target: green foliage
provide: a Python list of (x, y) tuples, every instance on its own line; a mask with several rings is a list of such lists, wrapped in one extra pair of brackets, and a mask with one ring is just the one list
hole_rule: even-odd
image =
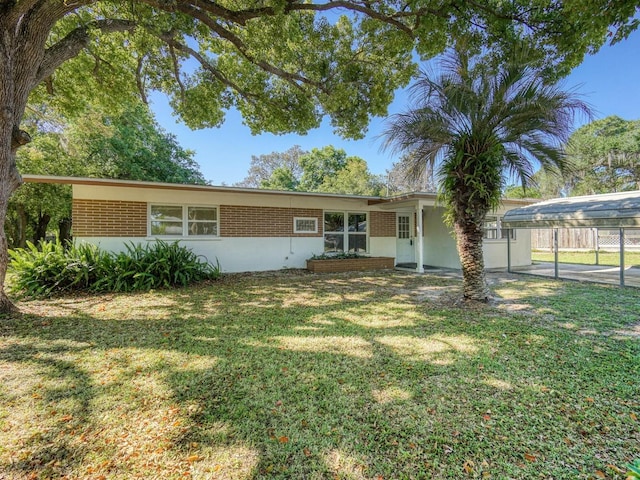
[(307, 153), (298, 144), (283, 152), (274, 152), (257, 156), (252, 156), (249, 170), (246, 177), (235, 185), (239, 187), (260, 188), (263, 183), (269, 184), (274, 173), (278, 169), (290, 171), (294, 178), (298, 180), (302, 172), (298, 158)]
[[(435, 192), (437, 189), (437, 182), (434, 173), (433, 165), (427, 164), (420, 166), (415, 161), (413, 152), (404, 152), (398, 161), (393, 163), (391, 169), (386, 171), (386, 186), (390, 195), (419, 191), (424, 192)], [(416, 166), (420, 167), (418, 171), (412, 171)]]
[(627, 474), (627, 478), (636, 479), (640, 479), (640, 458), (635, 460), (634, 461), (633, 463), (628, 465), (629, 471)]
[(10, 250), (11, 266), (15, 276), (10, 288), (16, 293), (28, 297), (44, 297), (71, 291), (108, 292), (125, 292), (177, 286), (185, 286), (193, 282), (219, 277), (220, 271), (219, 266), (214, 266), (201, 260), (191, 251), (175, 242), (170, 244), (159, 240), (151, 244), (126, 244), (126, 251), (115, 254), (106, 252), (91, 244), (83, 244), (66, 246), (59, 242), (40, 242), (37, 246), (28, 241), (26, 249)]
[(298, 189), (299, 181), (295, 176), (292, 170), (288, 167), (283, 166), (276, 168), (268, 179), (263, 180), (260, 184), (260, 188), (265, 189), (277, 190), (294, 191)]
[(616, 116), (611, 116), (603, 119), (594, 121), (578, 129), (571, 135), (567, 147), (567, 153), (573, 165), (573, 169), (565, 179), (564, 186), (566, 193), (570, 195), (582, 195), (606, 193), (628, 190), (634, 190), (640, 188), (640, 120), (628, 121)]
[[(35, 130), (33, 142), (18, 150), (17, 165), (22, 173), (46, 175), (98, 177), (189, 184), (205, 184), (206, 182), (193, 158), (193, 152), (181, 148), (174, 136), (167, 133), (158, 125), (147, 106), (138, 101), (130, 104), (114, 113), (91, 105), (73, 115), (63, 116), (48, 104), (32, 105), (26, 122)], [(10, 201), (6, 226), (9, 244), (13, 248), (24, 247), (26, 239), (31, 239), (34, 244), (44, 238), (49, 222), (55, 226), (71, 216), (71, 188), (67, 185), (45, 184), (25, 184), (15, 193)]]
[(337, 149), (331, 145), (321, 148), (315, 148), (306, 154), (300, 157), (300, 163), (303, 172), (300, 181), (300, 189), (303, 191), (319, 191), (327, 179), (335, 175), (347, 165), (347, 153), (342, 149)]
[(239, 186), (253, 186), (257, 184), (260, 188), (282, 190), (378, 196), (382, 194), (385, 187), (383, 179), (378, 176), (371, 174), (365, 160), (354, 156), (348, 156), (343, 149), (337, 149), (330, 145), (321, 149), (315, 148), (310, 152), (305, 152), (296, 146), (286, 152), (280, 153), (275, 152), (267, 156), (253, 157), (249, 174)]
[(357, 252), (337, 252), (333, 253), (329, 252), (330, 253), (314, 254), (309, 260), (325, 260), (344, 259), (365, 258), (368, 256)]
[(327, 175), (319, 189), (319, 191), (330, 193), (350, 194), (357, 195), (369, 195), (378, 196), (384, 193), (385, 186), (384, 181), (381, 177), (373, 175), (369, 172), (366, 161), (358, 157), (347, 157), (345, 165), (333, 175)]
[(505, 198), (517, 199), (534, 198), (542, 198), (541, 190), (537, 187), (530, 187), (524, 188), (520, 185), (509, 185), (504, 188), (502, 195)]

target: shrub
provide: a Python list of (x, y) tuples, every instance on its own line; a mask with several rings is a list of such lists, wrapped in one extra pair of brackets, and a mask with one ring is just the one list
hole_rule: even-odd
[(59, 242), (42, 242), (37, 246), (28, 242), (27, 249), (10, 250), (11, 266), (14, 273), (14, 278), (10, 286), (13, 292), (28, 297), (41, 297), (71, 291), (114, 292), (124, 292), (176, 286), (184, 286), (200, 280), (216, 278), (220, 275), (219, 265), (212, 265), (204, 261), (190, 250), (176, 242), (171, 243), (157, 241), (146, 245), (126, 244), (126, 251), (116, 254), (103, 251), (94, 245), (82, 244), (66, 248)]
[(365, 258), (368, 256), (355, 252), (326, 252), (321, 254), (315, 254), (309, 259), (312, 260), (347, 259), (361, 258)]

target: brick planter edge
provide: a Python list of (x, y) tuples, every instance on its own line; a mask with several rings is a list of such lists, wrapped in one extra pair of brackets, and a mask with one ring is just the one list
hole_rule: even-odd
[(386, 269), (393, 269), (395, 264), (395, 259), (392, 257), (360, 257), (362, 258), (342, 259), (327, 259), (307, 260), (307, 269), (314, 273), (344, 272), (353, 271), (381, 270)]

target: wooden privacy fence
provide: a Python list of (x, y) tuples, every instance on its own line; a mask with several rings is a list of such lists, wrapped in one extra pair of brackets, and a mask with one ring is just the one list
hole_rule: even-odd
[[(558, 246), (559, 250), (589, 251), (597, 250), (618, 251), (620, 244), (619, 229), (575, 228), (558, 228)], [(553, 228), (542, 228), (540, 229), (532, 229), (531, 234), (532, 250), (543, 250), (553, 251)], [(640, 251), (640, 229), (625, 228), (624, 233), (624, 238), (625, 250), (634, 251)]]

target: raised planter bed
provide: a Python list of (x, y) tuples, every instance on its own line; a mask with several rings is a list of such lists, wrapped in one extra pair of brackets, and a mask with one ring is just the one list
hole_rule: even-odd
[(359, 257), (357, 258), (323, 259), (311, 259), (307, 260), (307, 269), (312, 272), (319, 273), (378, 270), (389, 269), (394, 269), (394, 257)]

